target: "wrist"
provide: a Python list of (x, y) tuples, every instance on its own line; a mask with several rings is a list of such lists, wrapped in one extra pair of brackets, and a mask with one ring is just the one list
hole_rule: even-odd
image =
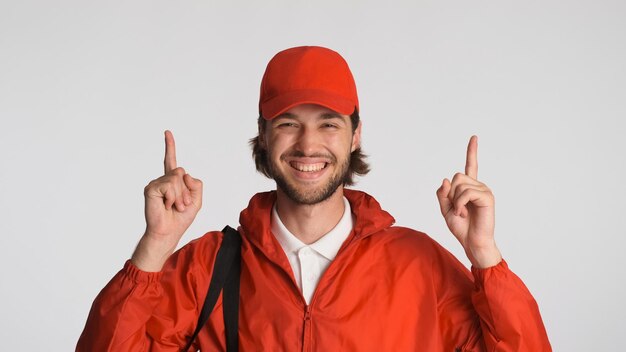
[(145, 233), (140, 240), (131, 258), (131, 262), (139, 269), (146, 272), (159, 272), (169, 257), (175, 250), (177, 242), (168, 241), (167, 239), (151, 236), (147, 233)]
[(470, 248), (469, 254), (468, 252), (468, 257), (473, 266), (480, 269), (483, 269), (498, 265), (502, 261), (502, 257), (501, 253), (494, 242), (493, 244), (488, 246), (475, 248)]

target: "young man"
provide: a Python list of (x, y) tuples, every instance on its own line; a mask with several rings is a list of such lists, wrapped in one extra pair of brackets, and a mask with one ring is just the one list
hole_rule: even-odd
[[(536, 303), (520, 279), (509, 270), (494, 242), (494, 198), (488, 187), (477, 180), (477, 137), (469, 139), (465, 172), (444, 180), (437, 192), (442, 214), (452, 234), (459, 240), (472, 264), (471, 273), (454, 257), (425, 234), (406, 228), (392, 226), (395, 220), (370, 195), (343, 187), (352, 184), (354, 174), (367, 174), (368, 168), (360, 151), (361, 130), (358, 99), (352, 74), (343, 58), (334, 51), (319, 47), (296, 47), (278, 53), (268, 65), (261, 85), (259, 135), (251, 141), (257, 169), (277, 182), (277, 191), (256, 194), (241, 213), (242, 261), (238, 340), (241, 351), (545, 351), (551, 349)], [(145, 187), (146, 230), (132, 257), (96, 298), (76, 350), (81, 351), (180, 351), (193, 331), (206, 294), (216, 255), (223, 238), (222, 232), (210, 232), (173, 253), (179, 240), (202, 206), (202, 183), (177, 166), (173, 135), (166, 130), (165, 174)], [(221, 298), (194, 346), (207, 351), (226, 350)]]

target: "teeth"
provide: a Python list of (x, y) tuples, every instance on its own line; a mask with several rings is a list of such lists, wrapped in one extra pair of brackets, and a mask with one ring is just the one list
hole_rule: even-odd
[(292, 162), (294, 163), (291, 163), (292, 167), (302, 172), (313, 172), (318, 171), (324, 168), (326, 164), (326, 163), (305, 164)]

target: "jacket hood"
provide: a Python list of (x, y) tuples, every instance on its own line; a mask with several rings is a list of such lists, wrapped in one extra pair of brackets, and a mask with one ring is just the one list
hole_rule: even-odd
[[(247, 208), (240, 213), (240, 222), (242, 231), (242, 235), (260, 249), (270, 256), (275, 255), (277, 251), (282, 251), (280, 245), (271, 232), (271, 214), (272, 208), (276, 199), (276, 191), (258, 193), (251, 198)], [(389, 213), (382, 209), (379, 203), (371, 196), (364, 192), (355, 190), (343, 189), (344, 195), (348, 200), (351, 206), (351, 210), (355, 217), (354, 227), (352, 232), (346, 242), (366, 237), (390, 226), (396, 221)]]

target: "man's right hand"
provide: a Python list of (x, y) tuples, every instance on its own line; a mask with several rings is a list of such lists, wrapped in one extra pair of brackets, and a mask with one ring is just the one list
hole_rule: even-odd
[(175, 249), (181, 237), (194, 220), (202, 204), (202, 181), (193, 178), (181, 167), (177, 167), (174, 137), (170, 131), (165, 131), (165, 157), (164, 162), (165, 174), (149, 183), (144, 189), (146, 229), (130, 261), (141, 270), (149, 272), (155, 272), (160, 271), (166, 261)]

